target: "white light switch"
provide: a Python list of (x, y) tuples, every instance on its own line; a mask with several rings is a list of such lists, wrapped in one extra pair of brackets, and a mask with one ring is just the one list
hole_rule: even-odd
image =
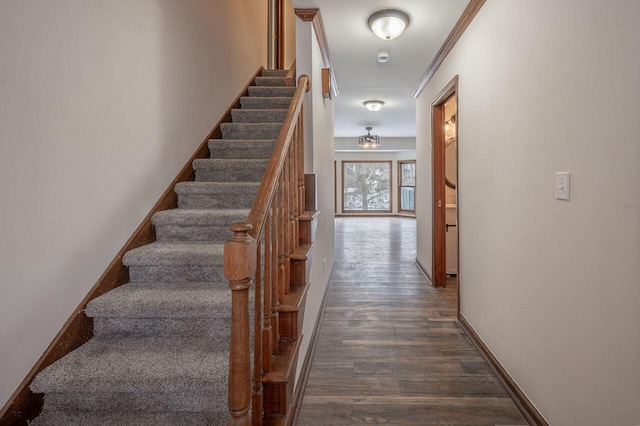
[(570, 172), (556, 172), (556, 184), (555, 195), (556, 199), (563, 200), (570, 200)]

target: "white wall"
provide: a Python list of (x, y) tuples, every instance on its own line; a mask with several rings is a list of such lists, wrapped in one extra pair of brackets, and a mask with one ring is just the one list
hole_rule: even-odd
[(266, 64), (266, 6), (251, 0), (224, 1), (188, 0), (120, 0), (110, 1), (84, 0), (32, 1), (8, 0), (0, 2), (0, 195), (2, 202), (0, 229), (0, 405), (5, 402), (124, 243), (260, 65)]
[[(640, 2), (633, 0), (491, 1), (486, 3), (418, 100), (418, 165), (422, 183), (429, 175), (421, 172), (430, 167), (430, 104), (438, 93), (457, 73), (460, 77), (459, 96), (459, 172), (461, 312), (551, 425), (640, 425), (640, 119), (640, 57), (638, 53)], [(426, 266), (431, 266), (430, 191), (420, 191), (418, 259)], [(571, 171), (571, 201), (554, 199), (555, 171)]]
[(317, 207), (319, 212), (316, 238), (313, 249), (310, 276), (310, 285), (307, 295), (301, 345), (298, 364), (297, 377), (299, 377), (317, 318), (320, 314), (321, 303), (334, 265), (334, 208), (333, 151), (334, 147), (333, 132), (334, 128), (333, 101), (323, 98), (321, 71), (324, 65), (316, 36), (311, 23), (296, 20), (297, 43), (296, 67), (298, 75), (307, 74), (311, 79), (312, 86), (305, 99), (305, 172), (316, 174), (317, 184)]

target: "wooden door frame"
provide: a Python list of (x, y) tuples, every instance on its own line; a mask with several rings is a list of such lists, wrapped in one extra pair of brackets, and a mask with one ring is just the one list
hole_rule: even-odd
[(285, 9), (286, 5), (285, 0), (268, 0), (268, 69), (284, 69), (285, 33)]
[[(444, 123), (445, 119), (444, 112), (444, 104), (453, 96), (458, 96), (458, 84), (459, 76), (456, 75), (435, 98), (431, 105), (432, 125), (432, 230), (432, 283), (434, 287), (446, 287), (446, 263), (445, 204), (445, 185), (444, 148), (445, 140)], [(459, 251), (459, 242), (460, 228), (457, 229), (458, 247)], [(456, 138), (458, 135), (457, 129), (459, 120), (456, 120)], [(460, 260), (458, 255), (458, 277)], [(456, 208), (456, 215), (460, 211)]]

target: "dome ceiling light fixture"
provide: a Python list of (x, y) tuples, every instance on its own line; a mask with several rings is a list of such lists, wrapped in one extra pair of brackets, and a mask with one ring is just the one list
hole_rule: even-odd
[(396, 9), (385, 9), (373, 13), (368, 19), (368, 25), (373, 32), (380, 38), (384, 40), (392, 40), (400, 35), (408, 25), (410, 20), (408, 14)]
[(364, 106), (370, 111), (372, 112), (376, 112), (380, 110), (384, 104), (384, 102), (379, 100), (368, 100), (364, 102), (363, 101)]
[(377, 148), (380, 144), (380, 140), (378, 135), (371, 135), (372, 127), (366, 127), (367, 133), (366, 135), (360, 136), (358, 138), (358, 144), (360, 148), (368, 149), (369, 148)]

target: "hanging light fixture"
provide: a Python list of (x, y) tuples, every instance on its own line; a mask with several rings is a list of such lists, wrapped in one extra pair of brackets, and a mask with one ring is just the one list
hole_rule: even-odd
[(379, 100), (368, 100), (363, 103), (366, 108), (370, 111), (372, 112), (376, 112), (380, 110), (384, 104), (384, 102)]
[(390, 40), (399, 36), (409, 24), (409, 16), (405, 13), (396, 9), (385, 9), (373, 13), (368, 19), (368, 25), (375, 34), (380, 38), (386, 40)]
[(371, 135), (372, 127), (366, 127), (367, 134), (359, 137), (358, 140), (358, 145), (362, 148), (368, 149), (369, 148), (377, 148), (380, 144), (379, 135)]

